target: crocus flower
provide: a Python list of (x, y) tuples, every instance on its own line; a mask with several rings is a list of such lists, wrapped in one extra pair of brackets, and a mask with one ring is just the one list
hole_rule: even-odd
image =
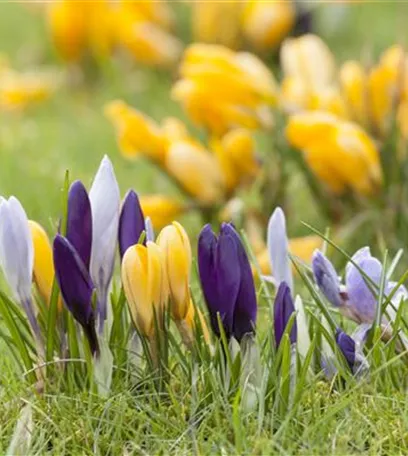
[(122, 207), (119, 220), (119, 232), (118, 236), (119, 242), (119, 250), (121, 258), (122, 258), (129, 247), (137, 244), (143, 231), (145, 231), (145, 224), (144, 217), (137, 194), (133, 190), (129, 190), (125, 197)]
[(171, 310), (173, 317), (177, 322), (186, 318), (190, 304), (190, 293), (189, 288), (191, 264), (192, 260), (191, 247), (189, 239), (187, 234), (183, 227), (177, 222), (173, 222), (162, 230), (157, 239), (157, 243), (161, 248), (163, 253), (165, 274), (167, 275), (171, 302)]
[(134, 245), (127, 249), (123, 258), (121, 271), (122, 281), (130, 312), (133, 322), (140, 334), (151, 340), (155, 334), (155, 317), (157, 320), (157, 325), (160, 327), (165, 304), (166, 304), (168, 293), (163, 264), (163, 255), (160, 247), (152, 242), (147, 242), (146, 246), (139, 244)]
[(206, 225), (200, 233), (198, 247), (198, 257), (199, 273), (204, 296), (210, 315), (212, 328), (215, 334), (220, 335), (217, 314), (219, 314), (227, 338), (234, 336), (239, 342), (246, 333), (253, 333), (256, 321), (257, 305), (254, 283), (247, 255), (238, 235), (232, 225), (223, 223), (218, 238), (212, 230), (210, 225)]
[(47, 305), (49, 305), (51, 298), (53, 284), (55, 275), (51, 243), (50, 242), (46, 232), (38, 223), (30, 220), (28, 223), (30, 229), (34, 250), (34, 258), (33, 277), (40, 294)]
[(172, 91), (173, 98), (181, 103), (195, 124), (208, 128), (214, 135), (221, 136), (232, 128), (241, 127), (255, 129), (261, 127), (269, 128), (272, 124), (272, 115), (270, 109), (277, 101), (277, 88), (275, 80), (272, 74), (262, 61), (252, 54), (242, 52), (236, 53), (226, 47), (197, 43), (189, 46), (184, 54), (180, 69), (181, 79), (177, 81)]
[(152, 195), (143, 195), (139, 198), (144, 215), (150, 219), (152, 224), (156, 229), (161, 228), (167, 225), (184, 213), (187, 208), (182, 202), (170, 196), (157, 194)]
[[(290, 289), (286, 282), (282, 281), (279, 286), (275, 299), (274, 308), (274, 331), (276, 346), (277, 348), (279, 346), (283, 335), (290, 318), (295, 311), (294, 303), (293, 302)], [(290, 331), (289, 336), (291, 344), (296, 343), (297, 339), (297, 329), (296, 320), (295, 320)]]
[(93, 182), (89, 195), (92, 211), (92, 251), (90, 267), (91, 276), (97, 291), (98, 303), (99, 328), (101, 332), (107, 315), (107, 298), (113, 272), (117, 239), (119, 221), (120, 205), (120, 192), (111, 161), (106, 155), (102, 161)]
[(66, 233), (66, 237), (75, 249), (81, 258), (87, 270), (89, 270), (91, 257), (92, 237), (92, 219), (91, 206), (87, 191), (81, 181), (75, 181), (70, 188), (68, 196), (68, 207)]
[(95, 319), (92, 307), (92, 299), (94, 287), (92, 280), (87, 269), (78, 253), (70, 242), (65, 238), (59, 234), (54, 238), (53, 249), (54, 265), (57, 279), (64, 302), (68, 309), (74, 317), (81, 325), (89, 342), (92, 354), (98, 354), (99, 350), (98, 341), (95, 330)]
[[(382, 275), (382, 265), (376, 258), (372, 256), (369, 247), (364, 247), (356, 252), (352, 257), (353, 263), (349, 262), (346, 267), (345, 282), (344, 286), (341, 284), (337, 274), (332, 264), (320, 251), (316, 251), (313, 256), (312, 265), (315, 280), (318, 286), (330, 303), (341, 311), (344, 315), (358, 323), (372, 323), (375, 318), (378, 302), (377, 295), (378, 289), (367, 284), (365, 279), (355, 264), (365, 273), (377, 287), (379, 287)], [(405, 288), (402, 285), (392, 299), (392, 305), (397, 308), (401, 301), (407, 298), (408, 294)], [(386, 297), (394, 290), (396, 284), (390, 281), (386, 280), (384, 293)], [(387, 308), (392, 314), (391, 304)]]
[(145, 222), (146, 236), (146, 240), (154, 242), (155, 240), (155, 236), (154, 227), (150, 217), (145, 217)]
[(37, 340), (41, 340), (41, 336), (40, 331), (33, 307), (31, 295), (31, 288), (34, 258), (34, 254), (33, 243), (26, 214), (20, 202), (13, 196), (7, 200), (1, 199), (0, 204), (0, 262), (6, 280), (10, 287), (14, 297), (22, 306), (26, 313), (34, 334)]

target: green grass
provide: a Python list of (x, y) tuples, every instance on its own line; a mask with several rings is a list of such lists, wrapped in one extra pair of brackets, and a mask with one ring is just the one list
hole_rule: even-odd
[[(215, 400), (202, 407), (197, 407), (196, 398), (185, 378), (178, 372), (162, 399), (155, 396), (149, 387), (135, 389), (131, 381), (115, 382), (110, 398), (105, 400), (86, 392), (71, 394), (61, 393), (55, 384), (43, 395), (36, 394), (21, 380), (5, 346), (1, 346), (0, 373), (0, 453), (6, 451), (22, 402), (33, 404), (35, 423), (32, 453), (77, 454), (298, 454), (406, 454), (408, 450), (407, 398), (404, 390), (407, 371), (399, 366), (395, 371), (401, 377), (395, 381), (399, 388), (394, 388), (391, 380), (374, 373), (369, 381), (342, 392), (325, 381), (311, 381), (299, 403), (295, 417), (286, 421), (273, 409), (267, 413), (261, 426), (258, 414), (237, 417), (231, 401)], [(88, 185), (103, 155), (108, 153), (114, 164), (122, 193), (131, 187), (142, 193), (157, 191), (177, 193), (170, 183), (158, 177), (147, 163), (126, 163), (119, 154), (112, 127), (103, 115), (102, 108), (105, 102), (115, 98), (123, 98), (155, 118), (160, 119), (169, 114), (183, 115), (178, 106), (169, 100), (169, 90), (173, 75), (118, 64), (106, 69), (101, 77), (93, 77), (90, 84), (71, 90), (63, 87), (51, 101), (33, 109), (23, 116), (3, 113), (0, 117), (0, 195), (14, 194), (21, 200), (29, 216), (48, 226), (58, 218), (61, 205), (61, 191), (65, 170), (69, 168), (72, 179), (81, 179)], [(340, 59), (358, 57), (367, 53), (377, 55), (383, 49), (396, 41), (406, 44), (404, 19), (407, 12), (407, 4), (384, 2), (353, 6), (340, 29), (334, 31), (330, 24), (321, 23), (321, 27)], [(0, 52), (5, 52), (19, 69), (41, 63), (56, 63), (41, 17), (33, 15), (19, 4), (1, 2), (0, 8)], [(293, 234), (306, 233), (299, 220), (318, 221), (319, 215), (299, 181), (291, 183), (291, 206), (296, 217), (289, 229)], [(205, 389), (201, 384), (197, 396)]]

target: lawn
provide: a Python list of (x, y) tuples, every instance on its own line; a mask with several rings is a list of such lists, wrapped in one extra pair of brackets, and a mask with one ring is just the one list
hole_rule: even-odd
[[(222, 397), (210, 403), (200, 396), (205, 390), (194, 391), (197, 386), (184, 384), (183, 376), (178, 374), (162, 398), (143, 385), (135, 389), (132, 384), (115, 382), (110, 397), (106, 400), (87, 392), (60, 392), (57, 384), (50, 387), (45, 394), (36, 394), (19, 378), (6, 346), (0, 346), (0, 454), (6, 451), (22, 403), (31, 403), (34, 411), (34, 428), (32, 454), (133, 454), (137, 455), (166, 454), (305, 454), (407, 454), (408, 450), (407, 394), (405, 390), (407, 369), (400, 367), (385, 379), (373, 373), (372, 382), (354, 383), (347, 388), (334, 388), (320, 376), (309, 383), (294, 416), (278, 421), (273, 411), (262, 416), (261, 412), (246, 416), (237, 415), (235, 404)], [(88, 187), (105, 153), (113, 162), (122, 195), (131, 187), (143, 194), (154, 192), (177, 194), (178, 190), (144, 161), (128, 162), (120, 155), (113, 127), (103, 114), (103, 105), (114, 98), (123, 99), (158, 120), (171, 114), (186, 119), (178, 104), (170, 100), (169, 91), (176, 75), (113, 61), (101, 70), (100, 75), (90, 70), (87, 83), (61, 87), (52, 99), (23, 113), (0, 113), (0, 195), (17, 195), (31, 219), (37, 220), (50, 231), (60, 215), (65, 170), (69, 170), (72, 180), (80, 178)], [(374, 59), (385, 48), (396, 42), (407, 44), (405, 25), (408, 14), (408, 4), (397, 2), (355, 2), (339, 24), (327, 5), (316, 25), (340, 60), (364, 57)], [(17, 2), (0, 2), (0, 53), (6, 54), (15, 67), (23, 69), (39, 64), (62, 66), (50, 45), (41, 15)], [(304, 234), (306, 228), (299, 225), (302, 219), (324, 228), (315, 205), (303, 193), (295, 177), (289, 197), (297, 219), (288, 228), (292, 234)], [(197, 220), (188, 224), (194, 245), (197, 237)], [(261, 144), (267, 144), (267, 139), (260, 137)]]

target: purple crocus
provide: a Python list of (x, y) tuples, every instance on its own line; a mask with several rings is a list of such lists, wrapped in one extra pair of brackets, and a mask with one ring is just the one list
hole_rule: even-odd
[[(284, 333), (291, 316), (295, 313), (295, 309), (290, 289), (286, 282), (282, 281), (279, 286), (275, 299), (274, 308), (274, 331), (276, 347), (279, 346)], [(290, 331), (289, 336), (291, 343), (296, 343), (297, 339), (297, 323), (295, 319)]]
[(223, 223), (218, 238), (214, 233), (210, 225), (205, 225), (200, 234), (198, 244), (198, 259), (199, 273), (204, 296), (210, 315), (212, 329), (216, 335), (220, 335), (217, 314), (219, 314), (227, 338), (235, 337), (239, 342), (246, 333), (252, 333), (255, 326), (257, 311), (256, 293), (248, 257), (237, 233), (231, 224)]
[[(345, 278), (345, 285), (342, 285), (332, 264), (323, 253), (317, 250), (313, 253), (312, 267), (315, 280), (319, 288), (331, 304), (340, 310), (344, 315), (360, 324), (365, 323), (373, 323), (375, 316), (378, 303), (377, 292), (381, 281), (382, 273), (382, 265), (379, 260), (372, 256), (369, 247), (364, 247), (356, 252), (352, 257), (353, 261), (348, 263), (346, 267)], [(400, 286), (392, 300), (392, 306), (386, 309), (390, 314), (396, 312), (392, 310), (393, 306), (397, 308), (402, 300), (407, 299), (408, 293), (404, 286)], [(386, 280), (385, 287), (385, 296), (389, 295), (393, 290), (396, 284), (393, 282)], [(365, 276), (369, 278), (375, 286), (369, 285)], [(360, 271), (364, 271), (365, 277)]]
[(137, 244), (143, 231), (145, 231), (145, 222), (138, 196), (133, 190), (129, 190), (125, 197), (120, 214), (118, 240), (119, 238), (119, 252), (122, 259), (127, 249), (133, 245)]
[(335, 339), (338, 346), (344, 356), (351, 371), (353, 372), (354, 370), (356, 359), (356, 344), (353, 338), (348, 335), (339, 328), (338, 328), (336, 332)]
[(56, 276), (63, 299), (64, 303), (75, 319), (81, 324), (88, 339), (92, 353), (96, 355), (99, 351), (98, 341), (95, 330), (95, 326), (94, 313), (92, 307), (92, 298), (94, 287), (90, 274), (80, 256), (68, 239), (58, 234), (54, 239), (53, 248), (54, 265)]
[(75, 181), (70, 188), (68, 198), (68, 209), (67, 218), (66, 237), (79, 255), (88, 271), (89, 271), (91, 255), (92, 241), (92, 219), (91, 206), (87, 191), (81, 181)]

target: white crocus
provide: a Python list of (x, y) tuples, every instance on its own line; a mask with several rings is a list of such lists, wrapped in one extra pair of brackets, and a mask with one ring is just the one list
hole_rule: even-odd
[(267, 245), (269, 254), (269, 258), (273, 277), (277, 287), (284, 280), (289, 287), (293, 297), (293, 279), (289, 254), (289, 250), (286, 229), (286, 222), (283, 210), (279, 207), (277, 207), (269, 219), (267, 235)]
[(297, 323), (298, 335), (297, 345), (299, 353), (303, 358), (306, 358), (308, 352), (311, 344), (309, 332), (307, 323), (307, 319), (305, 310), (303, 302), (300, 296), (297, 294), (294, 304), (295, 309), (297, 313), (296, 318)]
[(0, 205), (0, 263), (6, 280), (11, 290), (14, 299), (21, 304), (26, 313), (35, 336), (40, 340), (40, 332), (32, 304), (31, 290), (33, 269), (34, 255), (33, 243), (29, 227), (26, 213), (20, 202), (13, 196), (6, 200), (1, 198)]
[(92, 279), (97, 291), (98, 304), (99, 326), (101, 332), (107, 315), (107, 302), (108, 292), (113, 272), (115, 257), (118, 229), (120, 209), (120, 192), (111, 161), (106, 155), (102, 161), (94, 179), (89, 195), (91, 204), (93, 224), (93, 232), (91, 262), (90, 266)]

